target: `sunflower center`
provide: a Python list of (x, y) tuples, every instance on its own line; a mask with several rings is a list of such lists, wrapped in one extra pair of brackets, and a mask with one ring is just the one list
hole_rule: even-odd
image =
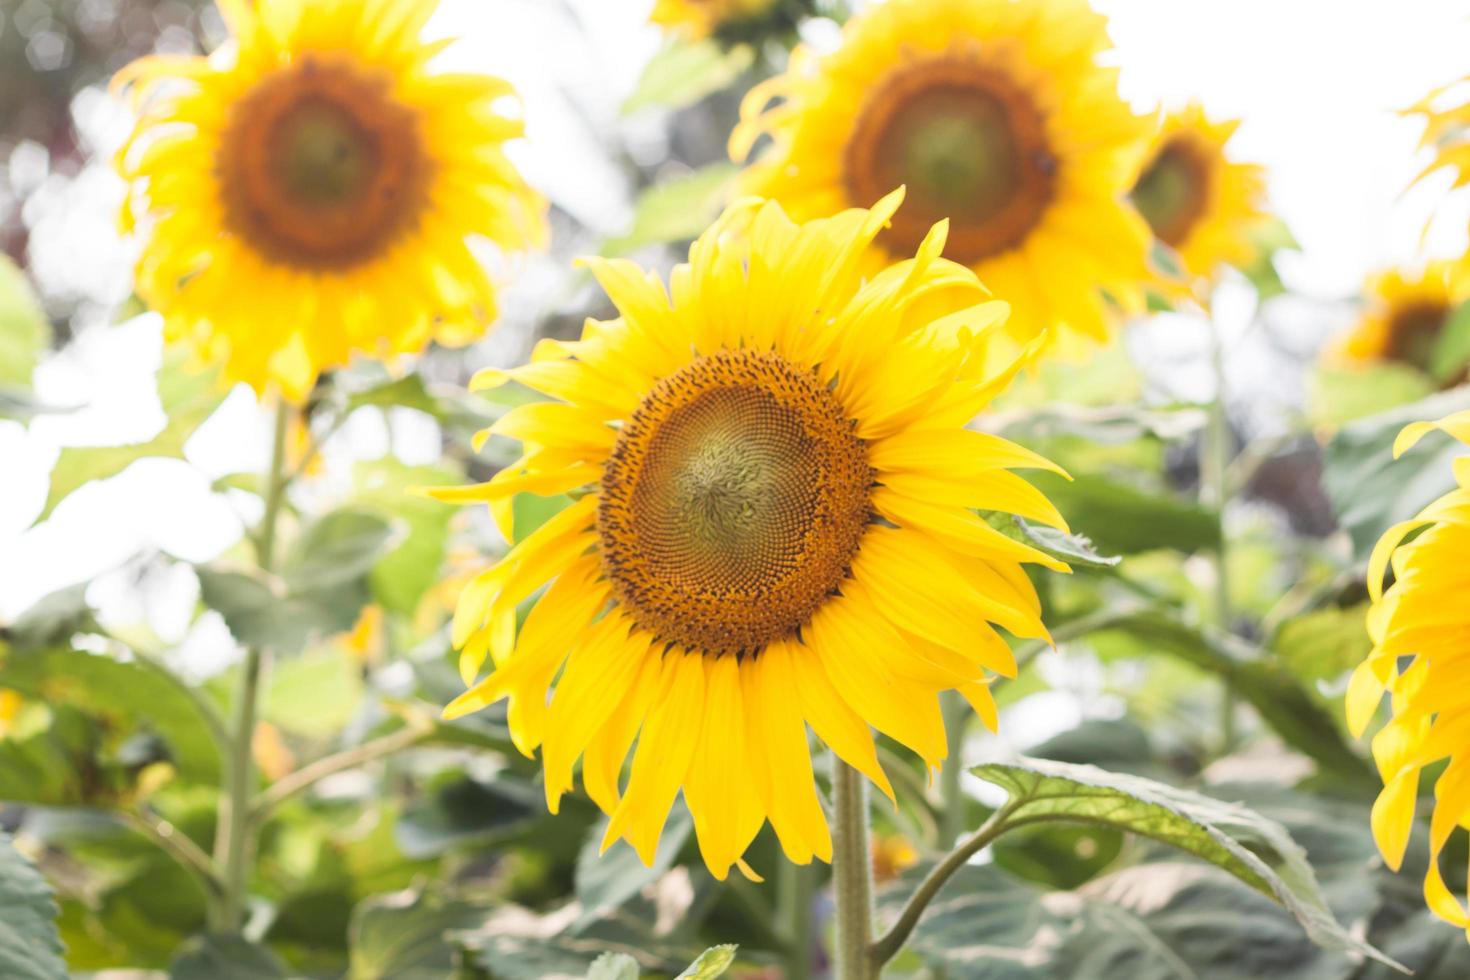
[(1388, 358), (1426, 370), (1430, 367), (1449, 311), (1445, 305), (1432, 302), (1416, 302), (1396, 310), (1388, 321)]
[(415, 225), (427, 205), (429, 168), (415, 112), (391, 98), (386, 79), (339, 57), (312, 55), (267, 77), (235, 105), (228, 120), (217, 161), (228, 226), (269, 261), (315, 271), (342, 270), (376, 259)]
[(621, 432), (603, 476), (598, 516), (603, 567), (616, 595), (639, 625), (665, 641), (712, 654), (755, 653), (773, 640), (794, 635), (842, 581), (868, 522), (871, 473), (866, 448), (832, 392), (813, 375), (773, 353), (737, 349), (704, 356), (660, 382), (647, 395)]
[(1206, 209), (1210, 177), (1210, 170), (1204, 157), (1188, 141), (1176, 139), (1165, 144), (1145, 170), (1130, 194), (1132, 202), (1149, 225), (1155, 237), (1172, 247), (1178, 247), (1187, 239)]
[(1043, 118), (1025, 91), (1007, 73), (960, 56), (950, 55), (907, 64), (879, 80), (860, 113), (845, 152), (844, 175), (851, 202), (866, 207), (902, 183), (908, 186), (907, 201), (883, 236), (895, 252), (912, 253), (935, 222), (948, 217), (952, 224), (946, 254), (960, 262), (972, 263), (1015, 246), (1038, 224), (1053, 194), (1057, 162), (1047, 143)]

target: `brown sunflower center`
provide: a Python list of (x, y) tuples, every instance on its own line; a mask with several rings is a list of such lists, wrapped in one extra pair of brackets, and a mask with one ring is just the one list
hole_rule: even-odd
[(1206, 210), (1210, 188), (1211, 170), (1207, 158), (1190, 140), (1177, 138), (1165, 143), (1146, 168), (1131, 192), (1132, 202), (1149, 225), (1156, 238), (1172, 247), (1178, 247), (1185, 242)]
[(901, 184), (908, 186), (906, 201), (883, 236), (894, 252), (911, 254), (934, 223), (948, 217), (952, 222), (946, 255), (970, 264), (1019, 244), (1040, 220), (1053, 195), (1057, 162), (1047, 142), (1043, 117), (1027, 93), (1008, 73), (955, 54), (908, 63), (878, 81), (860, 112), (845, 151), (844, 170), (847, 191), (854, 205), (868, 206)]
[(872, 473), (865, 446), (834, 395), (812, 374), (767, 351), (735, 350), (704, 356), (654, 386), (622, 430), (602, 479), (598, 518), (603, 568), (617, 596), (640, 626), (667, 642), (711, 653), (754, 653), (773, 640), (794, 635), (843, 580), (869, 519)]
[(1445, 304), (1431, 301), (1417, 301), (1396, 309), (1388, 320), (1387, 354), (1390, 358), (1428, 371), (1434, 359), (1434, 354), (1450, 310)]
[(228, 226), (268, 260), (316, 271), (345, 269), (376, 258), (416, 224), (426, 206), (430, 163), (425, 153), (415, 112), (391, 98), (386, 78), (366, 72), (343, 58), (312, 55), (265, 78), (231, 110), (217, 160)]

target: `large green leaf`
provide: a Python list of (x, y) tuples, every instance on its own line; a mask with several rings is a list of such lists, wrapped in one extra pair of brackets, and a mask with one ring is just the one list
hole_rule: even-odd
[(6, 256), (0, 253), (0, 385), (30, 388), (34, 368), (40, 354), (46, 350), (51, 340), (50, 324), (34, 291), (30, 286), (23, 272)]
[(1081, 473), (1069, 481), (1055, 474), (1043, 472), (1029, 475), (1028, 479), (1054, 503), (1074, 528), (1089, 535), (1098, 548), (1109, 554), (1131, 554), (1161, 548), (1170, 548), (1185, 552), (1216, 548), (1219, 542), (1219, 521), (1215, 513), (1193, 501), (1162, 492), (1148, 492), (1107, 477)]
[(1245, 808), (1135, 776), (1044, 760), (1023, 760), (1014, 764), (990, 763), (971, 770), (975, 775), (1004, 789), (1009, 797), (1006, 821), (1010, 826), (1057, 820), (1112, 827), (1149, 838), (1212, 863), (1291, 912), (1309, 936), (1318, 944), (1383, 959), (1381, 953), (1345, 929), (1334, 916), (1303, 850), (1279, 824)]
[(485, 913), (464, 903), (416, 890), (411, 890), (371, 898), (360, 903), (354, 912), (349, 932), (350, 956), (349, 980), (437, 980), (454, 975), (456, 950), (447, 937), (452, 931), (469, 928), (483, 921)]
[(387, 609), (406, 615), (412, 614), (423, 596), (439, 579), (444, 560), (450, 524), (456, 514), (454, 510), (426, 497), (409, 493), (409, 487), (447, 485), (463, 481), (461, 475), (444, 466), (409, 466), (388, 455), (382, 459), (359, 463), (354, 470), (354, 506), (390, 516), (406, 530), (374, 564), (369, 579), (373, 597)]
[(139, 459), (154, 457), (182, 459), (185, 444), (194, 431), (214, 412), (224, 397), (213, 373), (194, 373), (183, 364), (183, 355), (168, 352), (157, 376), (158, 396), (167, 421), (161, 431), (149, 440), (120, 446), (63, 448), (52, 471), (48, 496), (37, 522), (45, 521), (63, 499), (85, 484), (118, 475)]
[(610, 240), (603, 245), (602, 254), (610, 256), (622, 255), (650, 245), (682, 242), (694, 239), (715, 219), (728, 199), (737, 168), (727, 163), (717, 163), (653, 185), (642, 192), (635, 204), (632, 226), (626, 234)]
[(1337, 426), (1416, 402), (1433, 394), (1438, 386), (1423, 372), (1409, 365), (1395, 362), (1349, 367), (1321, 364), (1314, 369), (1309, 379), (1309, 419), (1314, 425)]
[(1381, 534), (1392, 524), (1410, 518), (1430, 502), (1454, 487), (1451, 462), (1465, 451), (1462, 445), (1443, 433), (1431, 432), (1398, 460), (1393, 459), (1392, 448), (1399, 431), (1410, 422), (1438, 419), (1470, 407), (1470, 386), (1434, 396), (1403, 407), (1352, 422), (1339, 430), (1325, 448), (1323, 483), (1341, 526), (1349, 533), (1357, 557), (1365, 559)]
[(62, 947), (56, 924), (58, 911), (51, 888), (38, 872), (14, 849), (8, 836), (0, 832), (0, 975), (10, 980), (64, 980), (69, 975), (61, 956)]
[(219, 779), (221, 762), (213, 724), (204, 704), (178, 678), (146, 662), (116, 660), (109, 656), (66, 649), (22, 650), (0, 648), (0, 686), (49, 705), (63, 705), (96, 719), (113, 739), (139, 735), (155, 735), (164, 745), (167, 757), (183, 779), (214, 784)]
[(169, 971), (169, 980), (285, 980), (292, 975), (281, 961), (269, 949), (252, 943), (240, 936), (217, 934), (207, 934), (190, 939), (180, 950)]
[(352, 719), (362, 702), (364, 687), (360, 666), (341, 650), (327, 648), (282, 661), (271, 670), (263, 706), (263, 718), (287, 732), (309, 738), (327, 738), (342, 730)]
[(621, 112), (628, 114), (650, 107), (674, 109), (691, 105), (709, 94), (729, 86), (754, 63), (755, 53), (749, 45), (739, 45), (726, 49), (713, 40), (690, 41), (676, 39), (671, 41), (648, 62), (634, 91), (624, 102)]
[(302, 595), (321, 591), (365, 576), (394, 539), (391, 524), (378, 515), (355, 509), (343, 509), (330, 512), (313, 521), (296, 541), (281, 566), (281, 575), (292, 594)]
[(680, 804), (672, 811), (661, 836), (654, 866), (645, 866), (632, 847), (619, 840), (605, 854), (600, 851), (607, 824), (605, 819), (592, 829), (578, 856), (575, 881), (577, 898), (583, 909), (577, 925), (584, 925), (619, 907), (661, 876), (671, 867), (693, 830), (692, 820), (686, 808)]
[(1145, 611), (1124, 614), (1098, 629), (1093, 636), (1105, 638), (1111, 633), (1126, 635), (1140, 656), (1163, 654), (1175, 657), (1220, 678), (1241, 696), (1289, 745), (1311, 757), (1321, 769), (1358, 786), (1375, 786), (1376, 777), (1366, 761), (1349, 744), (1336, 717), (1306, 690), (1280, 662), (1262, 654), (1248, 659), (1245, 654), (1252, 651), (1233, 649), (1227, 642), (1157, 612)]
[(314, 638), (350, 630), (368, 598), (366, 586), (359, 580), (340, 583), (330, 588), (311, 588), (304, 592), (292, 592), (278, 579), (264, 579), (243, 571), (199, 567), (195, 569), (199, 579), (203, 604), (221, 614), (235, 639), (243, 645), (257, 645), (285, 653), (298, 651)]
[(991, 512), (985, 516), (990, 525), (1013, 539), (1029, 545), (1052, 557), (1068, 563), (1072, 568), (1108, 569), (1118, 565), (1122, 560), (1120, 556), (1106, 556), (1100, 553), (1088, 537), (1029, 522), (1019, 516), (1002, 512)]
[(481, 780), (461, 772), (449, 772), (436, 779), (410, 802), (395, 827), (395, 839), (404, 854), (411, 858), (435, 857), (461, 846), (488, 843), (513, 831), (544, 812), (544, 806), (537, 792), (530, 785), (504, 773), (493, 780)]

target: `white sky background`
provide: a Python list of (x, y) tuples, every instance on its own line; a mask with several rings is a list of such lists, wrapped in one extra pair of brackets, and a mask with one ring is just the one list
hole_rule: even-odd
[[(1305, 249), (1281, 264), (1289, 288), (1319, 300), (1346, 300), (1367, 270), (1419, 255), (1419, 233), (1448, 180), (1400, 195), (1424, 161), (1415, 151), (1419, 125), (1392, 112), (1470, 69), (1470, 6), (1450, 0), (1096, 0), (1111, 18), (1127, 96), (1141, 108), (1200, 98), (1214, 115), (1242, 117), (1234, 152), (1269, 166), (1271, 199)], [(0, 622), (13, 617), (51, 590), (101, 575), (90, 596), (114, 619), (151, 621), (165, 643), (184, 644), (183, 658), (218, 663), (229, 654), (229, 638), (215, 617), (187, 627), (198, 590), (190, 575), (168, 575), (139, 588), (128, 573), (110, 572), (136, 553), (161, 550), (189, 561), (207, 561), (237, 543), (250, 505), (210, 493), (212, 478), (264, 466), (268, 441), (264, 419), (248, 394), (239, 391), (186, 448), (189, 461), (146, 461), (108, 482), (78, 491), (44, 525), (30, 527), (46, 496), (47, 474), (61, 446), (147, 440), (163, 424), (151, 382), (161, 352), (156, 320), (145, 317), (119, 327), (94, 326), (37, 371), (37, 389), (43, 403), (84, 406), (74, 413), (0, 427)], [(622, 121), (617, 110), (660, 38), (645, 22), (649, 0), (446, 0), (432, 30), (463, 37), (445, 61), (510, 77), (525, 98), (530, 137), (516, 155), (531, 181), (600, 235), (621, 232), (630, 213), (624, 177), (607, 159), (603, 136), (617, 132), (638, 153), (658, 153), (662, 123), (656, 116)], [(112, 234), (119, 184), (100, 168), (72, 182), (51, 181), (26, 214), (34, 233), (33, 272), (48, 285), (115, 303), (126, 295), (127, 251)], [(325, 495), (343, 488), (351, 461), (385, 453), (388, 431), (370, 411), (355, 419), (329, 453)], [(437, 454), (437, 433), (425, 417), (401, 410), (393, 417), (395, 452), (420, 462)], [(84, 130), (105, 150), (127, 127), (116, 106), (91, 92), (76, 105)], [(1350, 306), (1316, 303), (1293, 315), (1308, 351), (1351, 316)], [(1463, 201), (1439, 216), (1428, 246), (1432, 253), (1453, 254), (1462, 248), (1468, 207)], [(536, 309), (547, 274), (530, 264), (506, 304)], [(516, 356), (508, 339), (469, 352), (479, 360)], [(1048, 711), (1046, 725), (1067, 728), (1073, 721)], [(1199, 347), (1185, 342), (1175, 355), (1195, 360)], [(1182, 371), (1185, 385), (1198, 385), (1199, 374)], [(819, 24), (812, 40), (831, 40)]]

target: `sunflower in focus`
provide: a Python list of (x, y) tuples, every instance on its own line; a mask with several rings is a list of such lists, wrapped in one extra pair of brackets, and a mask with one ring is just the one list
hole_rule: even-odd
[[(1354, 672), (1347, 695), (1348, 724), (1360, 736), (1376, 713), (1384, 692), (1391, 694), (1391, 718), (1372, 740), (1373, 753), (1385, 785), (1372, 810), (1372, 830), (1386, 862), (1396, 870), (1400, 867), (1412, 829), (1421, 773), (1427, 767), (1448, 760), (1436, 781), (1430, 833), (1431, 858), (1424, 894), (1433, 913), (1470, 931), (1470, 913), (1448, 889), (1439, 870), (1439, 856), (1456, 826), (1470, 826), (1470, 657), (1464, 638), (1470, 634), (1470, 608), (1463, 599), (1470, 590), (1470, 570), (1464, 558), (1470, 551), (1470, 456), (1461, 456), (1453, 466), (1458, 487), (1429, 506), (1415, 518), (1390, 528), (1379, 542), (1370, 561), (1368, 582), (1373, 601), (1367, 623), (1375, 648)], [(1434, 423), (1415, 423), (1399, 434), (1394, 455), (1405, 452), (1430, 430), (1438, 427), (1463, 443), (1470, 443), (1470, 412), (1463, 412)], [(1382, 581), (1391, 562), (1395, 581), (1385, 592)]]
[[(445, 709), (454, 718), (507, 698), (511, 735), (521, 752), (541, 750), (548, 807), (555, 813), (581, 756), (583, 786), (611, 819), (603, 847), (622, 837), (651, 863), (666, 815), (682, 789), (707, 866), (722, 879), (768, 819), (791, 861), (830, 860), (832, 842), (815, 787), (807, 729), (891, 797), (893, 791), (877, 760), (870, 724), (936, 766), (947, 752), (938, 694), (956, 688), (995, 726), (987, 672), (1013, 675), (1017, 664), (996, 625), (1022, 637), (1045, 637), (1039, 603), (1021, 563), (1066, 566), (993, 528), (977, 511), (1004, 511), (1062, 527), (1056, 508), (1010, 468), (1055, 466), (1018, 445), (965, 427), (1034, 355), (1002, 342), (1007, 305), (991, 299), (971, 271), (940, 257), (947, 228), (936, 225), (911, 258), (870, 277), (867, 252), (900, 203), (896, 192), (875, 205), (798, 225), (776, 203), (744, 200), (701, 236), (665, 284), (628, 261), (589, 260), (621, 316), (609, 322), (588, 321), (580, 342), (542, 341), (527, 367), (482, 372), (477, 388), (515, 381), (555, 399), (514, 408), (486, 432), (521, 440), (525, 456), (484, 484), (432, 491), (446, 502), (487, 502), (506, 532), (512, 495), (570, 493), (576, 500), (472, 581), (461, 595), (452, 630), (469, 690)], [(546, 587), (517, 634), (517, 605)], [(629, 777), (619, 778), (636, 738)], [(475, 681), (488, 655), (494, 670)]]
[(1414, 184), (1440, 169), (1451, 169), (1454, 173), (1453, 189), (1470, 185), (1470, 97), (1451, 105), (1444, 105), (1446, 97), (1461, 89), (1470, 95), (1470, 75), (1430, 92), (1423, 100), (1405, 110), (1404, 115), (1422, 117), (1426, 125), (1420, 146), (1434, 152), (1434, 158), (1415, 179)]
[(736, 25), (760, 19), (776, 5), (779, 0), (657, 0), (650, 17), (651, 21), (667, 30), (680, 32), (691, 38), (701, 39)]
[(260, 392), (275, 384), (289, 399), (302, 400), (321, 371), (344, 365), (355, 351), (379, 358), (420, 351), (431, 341), (466, 343), (480, 336), (496, 314), (494, 288), (471, 248), (471, 238), (487, 239), (508, 252), (538, 245), (545, 238), (544, 205), (520, 178), (502, 151), (504, 142), (522, 135), (522, 123), (499, 110), (512, 91), (506, 82), (489, 76), (430, 72), (429, 62), (446, 44), (419, 40), (438, 0), (219, 0), (233, 41), (209, 57), (157, 56), (141, 59), (119, 73), (114, 84), (131, 89), (140, 112), (135, 131), (118, 156), (118, 167), (130, 184), (124, 227), (143, 216), (147, 239), (135, 277), (140, 296), (163, 314), (169, 337), (191, 344), (201, 361), (220, 364), (226, 381), (244, 381)]
[(1012, 309), (1007, 331), (1024, 343), (1050, 332), (1074, 351), (1082, 339), (1105, 340), (1117, 306), (1141, 309), (1150, 232), (1124, 199), (1138, 171), (1149, 128), (1118, 96), (1116, 69), (1097, 64), (1110, 47), (1105, 20), (1081, 0), (887, 0), (848, 21), (839, 50), (825, 57), (799, 47), (786, 73), (752, 88), (730, 143), (732, 158), (745, 159), (763, 134), (774, 143), (741, 177), (745, 191), (778, 200), (798, 221), (870, 205), (898, 186), (907, 186), (908, 202), (878, 239), (889, 259), (911, 255), (937, 220), (950, 220), (946, 257), (972, 268)]
[[(1393, 269), (1370, 278), (1365, 287), (1364, 311), (1355, 327), (1336, 344), (1335, 357), (1351, 366), (1390, 362), (1405, 364), (1426, 373), (1432, 373), (1435, 352), (1455, 306), (1470, 297), (1470, 270), (1464, 262), (1430, 262), (1416, 273)], [(1449, 379), (1453, 383), (1463, 380), (1463, 376)]]
[(1255, 255), (1252, 233), (1267, 217), (1261, 205), (1265, 191), (1263, 167), (1233, 161), (1226, 155), (1226, 145), (1238, 127), (1239, 121), (1210, 122), (1200, 105), (1191, 105), (1164, 118), (1149, 153), (1129, 196), (1157, 239), (1175, 251), (1189, 276), (1208, 278), (1223, 264), (1246, 265)]

